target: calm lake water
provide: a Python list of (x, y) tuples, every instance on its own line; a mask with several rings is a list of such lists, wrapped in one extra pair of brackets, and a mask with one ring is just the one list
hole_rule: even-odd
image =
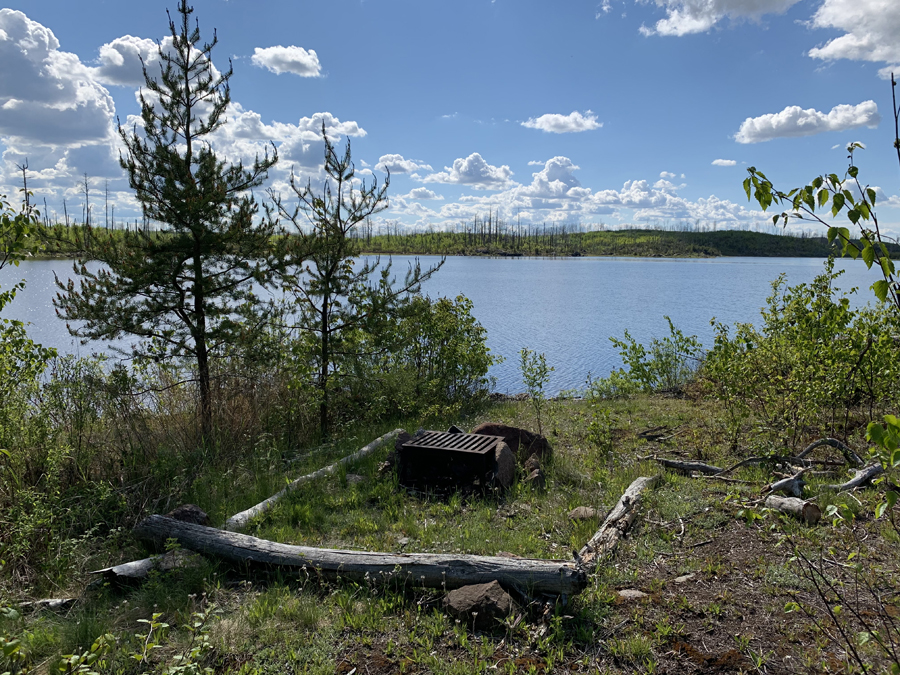
[[(709, 322), (713, 317), (726, 323), (747, 322), (757, 323), (774, 279), (783, 272), (791, 284), (811, 281), (823, 268), (823, 260), (802, 258), (649, 259), (639, 258), (485, 258), (451, 257), (422, 290), (432, 297), (466, 295), (474, 302), (473, 314), (487, 328), (489, 348), (506, 360), (492, 369), (497, 391), (515, 393), (524, 390), (518, 367), (518, 351), (524, 347), (546, 354), (547, 362), (556, 369), (551, 375), (550, 391), (580, 387), (589, 374), (604, 376), (622, 363), (608, 337), (622, 337), (626, 328), (639, 343), (668, 335), (665, 314), (687, 335), (697, 335), (707, 347), (712, 344), (713, 332)], [(85, 354), (105, 350), (102, 344), (77, 345), (55, 313), (50, 299), (55, 295), (54, 272), (63, 280), (72, 276), (72, 263), (67, 261), (31, 261), (0, 271), (0, 288), (24, 278), (28, 286), (4, 312), (4, 317), (30, 322), (29, 335), (36, 341), (64, 352)], [(853, 304), (864, 305), (874, 296), (868, 288), (878, 277), (860, 262), (839, 260), (835, 267), (847, 270), (837, 285), (842, 289), (860, 287)], [(401, 279), (413, 257), (393, 256), (396, 278)], [(421, 256), (422, 268), (437, 262), (438, 257)]]

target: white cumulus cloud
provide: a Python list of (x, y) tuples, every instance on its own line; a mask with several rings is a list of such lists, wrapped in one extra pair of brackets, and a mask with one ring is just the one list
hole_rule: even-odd
[(510, 185), (513, 173), (507, 165), (495, 166), (488, 164), (479, 153), (472, 153), (466, 158), (457, 158), (451, 167), (445, 167), (445, 171), (427, 175), (421, 180), (429, 182), (470, 185), (477, 189), (501, 189)]
[(602, 127), (603, 123), (597, 121), (597, 117), (588, 109), (584, 114), (574, 111), (568, 115), (556, 114), (545, 114), (535, 118), (531, 118), (520, 124), (528, 128), (538, 129), (550, 133), (570, 133), (588, 131)]
[(873, 129), (880, 123), (881, 117), (874, 101), (870, 100), (856, 105), (837, 105), (830, 112), (825, 113), (812, 109), (802, 109), (798, 106), (790, 106), (779, 112), (745, 119), (735, 137), (736, 142), (747, 144), (762, 142), (778, 138), (807, 136), (830, 131), (841, 131), (865, 126)]
[[(95, 80), (107, 85), (114, 85), (140, 87), (144, 85), (145, 81), (142, 64), (149, 66), (154, 63), (158, 62), (158, 46), (154, 40), (125, 35), (101, 46), (99, 50), (98, 66), (90, 69), (92, 75)], [(171, 47), (172, 37), (167, 37), (162, 44), (164, 49)]]
[(423, 170), (432, 171), (432, 166), (418, 160), (406, 159), (401, 155), (397, 154), (387, 154), (380, 157), (375, 169), (383, 172), (388, 171), (392, 173), (412, 173), (418, 170)]
[(296, 46), (278, 46), (263, 48), (255, 48), (251, 61), (254, 66), (263, 67), (276, 74), (291, 73), (303, 77), (319, 77), (321, 73), (321, 65), (315, 50), (309, 50)]
[(729, 167), (734, 166), (737, 164), (736, 160), (722, 159), (713, 160), (711, 164), (715, 166)]
[(408, 199), (431, 200), (444, 200), (443, 196), (437, 194), (428, 188), (422, 187), (413, 188), (407, 195), (401, 195), (402, 198)]
[(891, 70), (900, 70), (900, 4), (895, 0), (825, 0), (812, 17), (811, 25), (816, 28), (840, 30), (845, 34), (830, 40), (822, 46), (809, 50), (809, 57), (825, 60), (849, 59), (888, 64), (879, 73), (887, 79)]
[(654, 0), (656, 5), (665, 9), (667, 17), (658, 21), (652, 29), (642, 25), (640, 32), (645, 35), (679, 36), (707, 31), (723, 19), (738, 20), (750, 19), (756, 20), (769, 13), (783, 13), (800, 0)]

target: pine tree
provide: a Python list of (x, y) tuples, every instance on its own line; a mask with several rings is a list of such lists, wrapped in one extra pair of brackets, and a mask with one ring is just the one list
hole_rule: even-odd
[(402, 284), (395, 286), (390, 276), (390, 263), (381, 267), (379, 259), (357, 263), (358, 249), (354, 234), (372, 216), (386, 209), (389, 178), (380, 185), (375, 181), (368, 185), (356, 178), (348, 140), (343, 155), (339, 155), (328, 137), (323, 123), (322, 133), (325, 145), (325, 180), (321, 192), (314, 192), (311, 181), (304, 185), (292, 174), (289, 182), (296, 202), (292, 208), (277, 194), (273, 194), (269, 220), (285, 219), (293, 225), (294, 230), (285, 259), (288, 271), (282, 277), (283, 287), (294, 299), (295, 327), (310, 343), (309, 361), (315, 372), (314, 386), (319, 396), (320, 433), (326, 438), (329, 433), (330, 402), (335, 380), (350, 374), (354, 362), (369, 354), (359, 344), (360, 333), (381, 340), (390, 329), (387, 325), (399, 319), (399, 310), (441, 266), (443, 262), (423, 271), (417, 261), (408, 271)]
[(230, 102), (229, 81), (233, 70), (218, 74), (210, 58), (218, 39), (201, 44), (199, 24), (190, 25), (193, 9), (183, 0), (178, 5), (179, 26), (169, 16), (172, 49), (159, 48), (160, 70), (158, 80), (144, 67), (147, 93), (140, 94), (142, 124), (130, 130), (120, 125), (119, 132), (126, 149), (120, 160), (146, 220), (162, 224), (162, 232), (138, 231), (127, 233), (122, 243), (110, 241), (90, 253), (106, 266), (96, 272), (76, 262), (81, 285), (58, 283), (62, 291), (55, 300), (58, 315), (68, 321), (82, 321), (82, 326), (68, 328), (72, 334), (85, 340), (117, 339), (127, 334), (141, 338), (131, 350), (136, 358), (185, 359), (193, 363), (199, 394), (199, 413), (203, 438), (210, 439), (212, 424), (210, 359), (238, 341), (246, 329), (239, 310), (253, 305), (252, 283), (268, 281), (272, 260), (271, 245), (273, 224), (254, 222), (258, 207), (249, 191), (262, 184), (278, 155), (257, 157), (251, 166), (222, 162), (210, 146), (210, 136), (225, 123), (225, 113)]

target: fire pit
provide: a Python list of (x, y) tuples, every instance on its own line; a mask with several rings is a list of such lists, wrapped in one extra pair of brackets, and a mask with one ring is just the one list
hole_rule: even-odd
[(484, 487), (495, 469), (497, 447), (504, 439), (500, 436), (430, 431), (425, 431), (403, 444), (399, 449), (398, 457), (399, 479), (402, 486), (417, 488), (449, 488), (467, 485), (480, 485)]

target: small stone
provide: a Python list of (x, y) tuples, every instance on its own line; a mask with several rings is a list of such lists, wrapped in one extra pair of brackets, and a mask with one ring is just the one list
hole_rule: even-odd
[(648, 597), (648, 595), (636, 589), (624, 589), (617, 592), (618, 597), (625, 601), (634, 600), (639, 600)]
[(397, 541), (397, 542), (400, 547), (404, 547), (409, 544), (410, 540), (409, 537), (400, 537)]
[(590, 520), (597, 517), (597, 512), (593, 507), (580, 506), (573, 509), (569, 512), (568, 517), (573, 520)]
[(674, 581), (677, 584), (681, 584), (686, 583), (694, 579), (696, 575), (693, 573), (688, 573), (690, 574), (683, 575), (675, 578)]
[(348, 473), (346, 476), (346, 480), (348, 484), (352, 484), (353, 485), (363, 483), (366, 479), (361, 475)]
[(469, 585), (453, 590), (445, 596), (443, 605), (446, 611), (454, 617), (477, 629), (489, 629), (494, 627), (512, 613), (514, 606), (512, 599), (495, 579), (489, 583)]

